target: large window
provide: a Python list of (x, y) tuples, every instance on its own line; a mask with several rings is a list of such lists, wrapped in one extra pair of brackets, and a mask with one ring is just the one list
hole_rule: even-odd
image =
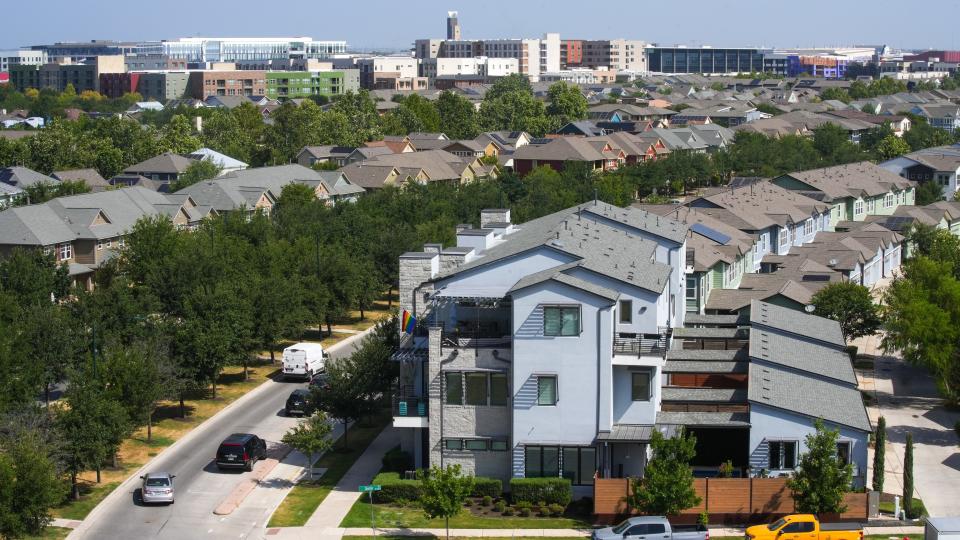
[(544, 306), (544, 336), (577, 336), (580, 332), (580, 306)]
[(557, 404), (557, 377), (554, 375), (542, 375), (537, 377), (537, 404), (541, 406), (552, 406)]
[(686, 277), (686, 284), (685, 295), (687, 299), (697, 299), (697, 277)]
[(466, 405), (487, 405), (488, 385), (488, 374), (484, 373), (465, 373), (466, 389)]
[(842, 464), (847, 464), (851, 463), (851, 441), (838, 441), (836, 447), (837, 445), (837, 455), (838, 461)]
[(895, 195), (892, 193), (887, 193), (884, 198), (884, 206), (887, 208), (894, 206), (895, 202)]
[(811, 235), (814, 231), (813, 220), (812, 218), (807, 220), (804, 223), (804, 234), (807, 236)]
[(461, 373), (457, 372), (445, 373), (446, 398), (445, 402), (449, 405), (461, 405), (463, 401), (463, 391), (461, 379), (462, 377)]
[(593, 485), (596, 468), (596, 450), (592, 447), (552, 447), (526, 446), (525, 451), (525, 476), (529, 478), (542, 477), (561, 477), (570, 479), (573, 485)]
[(792, 469), (796, 467), (797, 451), (797, 441), (769, 441), (769, 465), (770, 469)]
[(650, 401), (651, 397), (651, 372), (647, 370), (637, 371), (631, 373), (631, 395), (632, 401)]
[(619, 322), (623, 324), (632, 324), (632, 300), (619, 300)]
[(72, 245), (69, 243), (61, 243), (58, 247), (59, 260), (68, 260), (72, 258)]
[(854, 203), (854, 215), (856, 216), (860, 215), (864, 213), (864, 204), (863, 200), (856, 200)]
[(506, 374), (498, 374), (490, 374), (490, 405), (495, 406), (503, 406), (507, 405), (508, 397), (508, 386)]

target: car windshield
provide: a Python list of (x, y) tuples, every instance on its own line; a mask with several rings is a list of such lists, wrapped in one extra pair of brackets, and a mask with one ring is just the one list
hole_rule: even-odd
[(169, 480), (166, 478), (148, 478), (146, 481), (146, 486), (151, 487), (164, 487), (169, 486)]
[(778, 529), (786, 523), (785, 519), (782, 518), (772, 523), (767, 526), (769, 531), (773, 531)]
[(621, 534), (625, 532), (629, 528), (631, 524), (630, 524), (629, 520), (625, 520), (612, 529), (615, 534)]

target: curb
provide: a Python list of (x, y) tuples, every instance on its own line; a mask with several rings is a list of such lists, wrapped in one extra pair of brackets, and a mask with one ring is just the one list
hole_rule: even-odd
[[(112, 501), (126, 493), (129, 488), (151, 465), (155, 461), (159, 459), (166, 453), (198, 437), (209, 427), (210, 423), (226, 412), (251, 400), (263, 393), (270, 387), (271, 383), (276, 384), (273, 379), (268, 379), (253, 389), (234, 401), (212, 416), (201, 423), (184, 436), (163, 450), (134, 472), (93, 508), (90, 512), (74, 529), (67, 538), (75, 540), (83, 538), (89, 523), (92, 523), (105, 506), (108, 501)], [(369, 328), (329, 347), (331, 352), (348, 345), (372, 332), (375, 326)]]

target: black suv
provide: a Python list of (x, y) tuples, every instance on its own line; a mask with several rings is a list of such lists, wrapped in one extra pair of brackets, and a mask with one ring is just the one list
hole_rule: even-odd
[(324, 390), (330, 388), (329, 377), (326, 372), (320, 372), (322, 373), (315, 374), (310, 381), (309, 386), (310, 389), (317, 389)]
[(226, 438), (220, 445), (217, 451), (215, 461), (218, 469), (231, 468), (243, 468), (248, 471), (252, 470), (256, 461), (266, 457), (266, 442), (254, 434), (235, 433)]
[(293, 414), (308, 415), (312, 414), (314, 408), (312, 402), (311, 391), (307, 389), (296, 389), (291, 393), (286, 402), (285, 409), (286, 416), (292, 416)]

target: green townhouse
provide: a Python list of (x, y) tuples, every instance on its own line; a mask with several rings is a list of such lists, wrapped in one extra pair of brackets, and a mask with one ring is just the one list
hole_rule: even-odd
[(314, 95), (321, 95), (329, 97), (345, 94), (349, 91), (358, 91), (360, 87), (359, 82), (359, 70), (351, 69), (315, 71), (268, 71), (265, 76), (267, 97), (271, 99), (287, 99), (304, 98)]
[(892, 215), (900, 205), (913, 205), (915, 198), (915, 183), (869, 161), (854, 163), (785, 174), (770, 180), (774, 184), (818, 200), (830, 206), (830, 229), (834, 228), (839, 221), (863, 221), (870, 215)]
[(687, 313), (703, 314), (711, 291), (721, 289), (738, 289), (744, 274), (754, 271), (753, 258), (755, 236), (741, 230), (697, 208), (692, 207), (667, 205), (635, 205), (646, 211), (685, 223), (689, 226), (686, 239), (685, 304)]

